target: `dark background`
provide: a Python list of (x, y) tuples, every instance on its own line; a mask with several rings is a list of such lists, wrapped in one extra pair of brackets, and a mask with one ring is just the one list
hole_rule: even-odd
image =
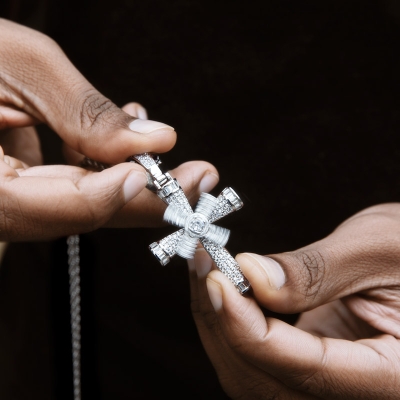
[[(162, 158), (165, 170), (192, 159), (206, 159), (218, 168), (222, 180), (213, 193), (217, 195), (225, 186), (231, 186), (243, 197), (245, 208), (222, 223), (233, 231), (227, 247), (234, 254), (245, 251), (266, 254), (292, 250), (322, 238), (355, 212), (378, 203), (399, 201), (400, 151), (399, 45), (400, 11), (395, 1), (267, 0), (263, 2), (203, 0), (143, 1), (122, 0), (46, 1), (29, 2), (22, 0), (1, 3), (1, 15), (38, 29), (54, 38), (82, 73), (103, 93), (120, 106), (136, 100), (147, 108), (150, 118), (173, 125), (178, 133), (177, 146)], [(203, 351), (191, 316), (186, 262), (178, 258), (162, 269), (149, 253), (147, 245), (165, 236), (167, 229), (102, 230), (81, 236), (83, 308), (83, 399), (160, 399), (171, 396), (180, 399), (225, 399), (216, 377)], [(0, 397), (4, 399), (72, 399), (72, 388), (66, 244), (64, 238), (50, 243), (16, 243), (9, 246), (0, 273)], [(39, 127), (46, 163), (62, 163), (60, 139), (45, 127)], [(279, 316), (291, 323), (297, 316)]]

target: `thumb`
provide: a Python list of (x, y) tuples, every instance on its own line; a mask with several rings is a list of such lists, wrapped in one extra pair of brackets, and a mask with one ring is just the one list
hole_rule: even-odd
[(400, 207), (392, 204), (372, 207), (354, 216), (338, 227), (331, 235), (319, 241), (295, 251), (265, 256), (249, 253), (238, 254), (237, 259), (244, 274), (250, 282), (258, 302), (273, 311), (283, 313), (296, 313), (308, 310), (329, 302), (367, 289), (392, 286), (399, 283), (400, 277), (398, 262), (400, 255), (400, 237), (399, 233)]
[[(139, 119), (129, 115), (96, 90), (72, 64), (57, 44), (50, 38), (36, 31), (5, 20), (0, 19), (1, 38), (0, 43), (2, 50), (0, 57), (0, 70), (2, 71), (0, 83), (0, 100), (2, 107), (0, 119), (8, 118), (7, 107), (11, 111), (16, 109), (23, 112), (36, 120), (47, 123), (73, 149), (91, 158), (105, 163), (114, 164), (125, 161), (130, 155), (146, 152), (162, 153), (171, 149), (175, 143), (176, 137), (174, 128), (159, 122)], [(10, 117), (11, 121), (3, 121), (4, 127), (16, 122), (17, 117), (14, 112)], [(20, 125), (25, 121), (19, 121)]]
[(123, 111), (96, 90), (86, 81), (82, 80), (83, 89), (75, 91), (71, 97), (70, 109), (73, 113), (61, 112), (56, 108), (54, 113), (48, 115), (49, 123), (68, 145), (78, 152), (92, 159), (109, 164), (115, 164), (125, 161), (129, 156), (146, 152), (162, 153), (168, 151), (174, 146), (176, 139), (174, 128), (160, 122), (149, 120), (144, 120), (133, 117)]

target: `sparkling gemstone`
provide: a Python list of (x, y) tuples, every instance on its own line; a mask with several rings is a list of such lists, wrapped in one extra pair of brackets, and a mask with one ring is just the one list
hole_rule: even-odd
[(209, 225), (208, 221), (206, 217), (199, 213), (195, 213), (191, 215), (189, 220), (187, 224), (187, 230), (188, 228), (190, 234), (195, 236), (196, 237), (201, 237), (207, 232)]
[(204, 229), (206, 225), (205, 221), (195, 218), (197, 219), (192, 220), (190, 224), (189, 229), (196, 233), (201, 233)]

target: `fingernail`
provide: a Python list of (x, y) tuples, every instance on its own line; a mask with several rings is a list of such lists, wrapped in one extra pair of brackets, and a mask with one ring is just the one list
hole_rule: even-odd
[(165, 129), (174, 130), (174, 128), (163, 123), (155, 121), (142, 119), (134, 119), (129, 125), (130, 130), (143, 134), (148, 134), (161, 129)]
[(222, 308), (222, 291), (220, 285), (210, 279), (207, 279), (206, 281), (209, 297), (215, 311), (219, 312)]
[(126, 203), (133, 199), (136, 196), (143, 190), (147, 183), (147, 175), (143, 172), (134, 170), (130, 172), (125, 181), (123, 185), (124, 198)]
[(143, 120), (147, 120), (148, 118), (147, 112), (145, 108), (141, 107), (138, 107), (137, 110), (137, 114), (139, 119)]
[(200, 248), (196, 250), (194, 258), (194, 262), (196, 271), (198, 278), (202, 278), (206, 277), (211, 270), (212, 266), (212, 261), (205, 250), (202, 248)]
[(244, 255), (248, 257), (255, 262), (255, 267), (260, 266), (266, 274), (268, 278), (271, 287), (277, 290), (281, 288), (285, 283), (286, 280), (284, 272), (280, 264), (271, 258), (252, 253), (244, 253)]
[(207, 172), (203, 177), (199, 184), (199, 190), (200, 192), (204, 192), (206, 193), (210, 191), (218, 184), (219, 180), (219, 176), (216, 174), (211, 172)]

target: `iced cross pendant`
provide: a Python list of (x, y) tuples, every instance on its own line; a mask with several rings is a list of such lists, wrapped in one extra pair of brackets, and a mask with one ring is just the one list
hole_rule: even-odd
[(194, 212), (178, 182), (167, 173), (163, 173), (159, 167), (160, 161), (149, 154), (145, 153), (140, 155), (135, 155), (131, 159), (144, 167), (148, 174), (149, 182), (147, 187), (158, 195), (168, 206), (164, 215), (165, 221), (182, 229), (171, 234), (159, 241), (151, 244), (149, 248), (162, 265), (166, 265), (175, 254), (187, 259), (193, 258), (199, 240), (218, 267), (231, 281), (242, 295), (249, 290), (250, 284), (241, 271), (237, 262), (224, 247), (229, 238), (230, 231), (212, 223), (229, 214), (242, 208), (243, 204), (240, 198), (232, 188), (225, 188), (217, 198), (207, 193), (202, 193), (194, 211)]

